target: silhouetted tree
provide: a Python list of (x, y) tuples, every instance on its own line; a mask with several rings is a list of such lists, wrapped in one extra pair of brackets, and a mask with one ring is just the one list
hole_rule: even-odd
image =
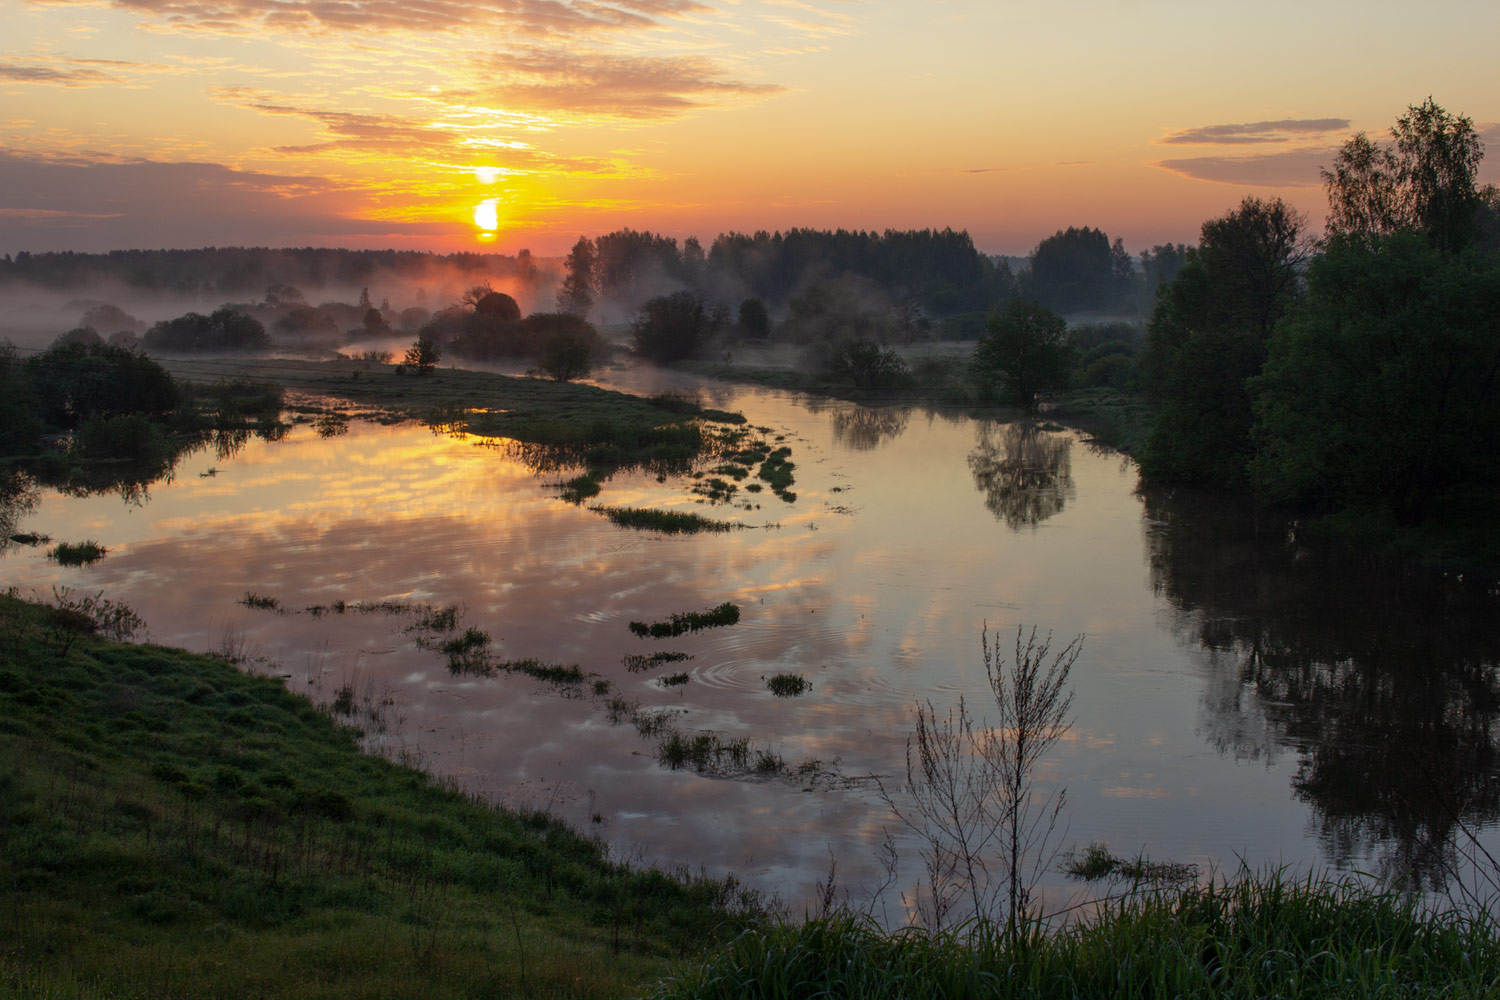
[(1072, 347), (1063, 318), (1036, 302), (1017, 300), (990, 320), (986, 333), (976, 347), (973, 358), (974, 374), (982, 383), (997, 385), (1008, 400), (1022, 407), (1028, 414), (1035, 413), (1044, 394), (1066, 387), (1072, 363)]
[(1339, 152), (1333, 169), (1321, 171), (1331, 206), (1326, 224), (1328, 234), (1362, 237), (1380, 236), (1406, 227), (1423, 232), (1438, 250), (1448, 252), (1461, 248), (1477, 237), (1476, 217), (1484, 203), (1476, 183), (1477, 167), (1483, 156), (1483, 144), (1468, 117), (1451, 115), (1429, 98), (1420, 105), (1410, 107), (1390, 131), (1392, 144), (1382, 147), (1362, 132), (1348, 140)]
[(415, 368), (419, 375), (426, 375), (441, 359), (441, 350), (437, 343), (426, 335), (420, 335), (408, 348), (404, 357), (405, 365)]
[(1149, 325), (1142, 369), (1145, 388), (1158, 405), (1147, 443), (1138, 456), (1145, 476), (1160, 481), (1194, 482), (1234, 490), (1245, 486), (1253, 415), (1247, 380), (1258, 373), (1265, 362), (1271, 330), (1296, 299), (1306, 249), (1302, 238), (1304, 218), (1279, 199), (1269, 202), (1250, 197), (1230, 214), (1203, 224), (1200, 247), (1188, 250), (1187, 261), (1173, 281), (1162, 289)]
[(474, 301), (474, 310), (476, 314), (493, 318), (502, 322), (513, 322), (521, 318), (521, 311), (514, 298), (504, 293), (489, 291)]
[(741, 301), (738, 311), (738, 325), (743, 336), (758, 339), (764, 339), (769, 336), (771, 327), (770, 318), (764, 302), (760, 299), (752, 297)]
[(715, 329), (714, 317), (697, 294), (684, 290), (647, 300), (631, 326), (636, 352), (659, 363), (691, 358), (706, 342)]
[(565, 260), (565, 276), (557, 296), (557, 307), (560, 311), (586, 317), (594, 301), (595, 287), (595, 277), (594, 270), (596, 255), (594, 243), (586, 237), (580, 237)]

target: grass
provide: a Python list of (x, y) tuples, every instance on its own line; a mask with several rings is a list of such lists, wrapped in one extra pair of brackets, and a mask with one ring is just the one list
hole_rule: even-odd
[(777, 673), (766, 679), (766, 685), (769, 691), (778, 697), (796, 697), (811, 689), (812, 683), (800, 675), (788, 673)]
[(79, 543), (60, 543), (48, 552), (48, 557), (63, 566), (77, 567), (89, 565), (103, 558), (108, 550), (97, 542), (90, 540)]
[(597, 506), (592, 509), (605, 515), (612, 522), (623, 527), (639, 530), (649, 530), (670, 534), (720, 533), (743, 527), (743, 525), (707, 518), (695, 513), (638, 508)]
[(727, 602), (705, 612), (693, 612), (673, 614), (668, 621), (651, 623), (633, 621), (628, 625), (632, 633), (641, 637), (661, 638), (674, 637), (708, 628), (734, 625), (740, 621), (740, 608), (732, 603)]
[(280, 611), (280, 602), (278, 598), (247, 591), (245, 595), (238, 603), (252, 609), (276, 611)]
[(0, 596), (0, 884), (6, 888), (0, 918), (0, 994), (32, 996), (353, 997), (612, 997), (635, 995), (713, 939), (727, 940), (758, 919), (737, 883), (663, 874), (610, 862), (598, 845), (541, 812), (496, 810), (401, 764), (359, 753), (357, 733), (272, 679), (245, 675), (220, 658), (106, 639), (108, 602), (51, 607)]
[(679, 672), (668, 675), (660, 677), (658, 682), (662, 687), (667, 688), (685, 685), (690, 681), (690, 675), (686, 672)]
[(1024, 998), (1039, 1000), (1105, 997), (1252, 1000), (1264, 998), (1492, 997), (1500, 987), (1500, 942), (1488, 918), (1426, 912), (1408, 899), (1351, 881), (1292, 879), (1275, 871), (1173, 892), (1136, 894), (1105, 904), (1091, 917), (1049, 930), (1033, 922), (1012, 940), (1000, 925), (981, 921), (944, 934), (911, 928), (886, 933), (866, 918), (845, 912), (749, 931), (708, 960), (661, 983), (649, 996), (655, 1000), (735, 998)]
[(628, 654), (622, 658), (622, 664), (632, 673), (645, 671), (667, 663), (683, 662), (693, 659), (691, 655), (679, 652), (659, 651), (648, 654)]

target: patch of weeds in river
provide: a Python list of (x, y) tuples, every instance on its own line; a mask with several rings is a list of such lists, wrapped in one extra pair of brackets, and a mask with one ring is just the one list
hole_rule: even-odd
[(780, 447), (770, 453), (761, 464), (757, 473), (758, 478), (765, 481), (776, 495), (788, 503), (794, 502), (797, 495), (789, 490), (794, 481), (793, 472), (795, 465), (788, 460), (792, 450), (787, 447)]
[(738, 482), (748, 477), (751, 471), (750, 466), (731, 463), (723, 463), (707, 471), (712, 475), (727, 476)]
[(602, 488), (599, 480), (592, 472), (572, 478), (557, 485), (561, 487), (560, 498), (568, 503), (576, 505), (599, 494)]
[(766, 679), (767, 689), (776, 696), (782, 698), (797, 697), (811, 689), (812, 683), (800, 675), (789, 673), (777, 673)]
[(104, 557), (108, 550), (103, 546), (91, 540), (78, 543), (60, 543), (47, 554), (49, 558), (63, 566), (78, 567), (90, 565)]
[(276, 597), (258, 594), (252, 591), (247, 591), (238, 603), (248, 608), (277, 612), (281, 610), (280, 600)]
[(640, 637), (662, 638), (677, 637), (689, 632), (694, 632), (709, 628), (730, 626), (738, 623), (740, 619), (740, 608), (733, 603), (727, 602), (705, 612), (692, 612), (673, 614), (668, 621), (649, 623), (634, 621), (629, 623), (630, 632)]
[(727, 502), (731, 500), (738, 489), (737, 485), (721, 478), (713, 477), (705, 480), (700, 480), (691, 487), (690, 492), (706, 499), (712, 504)]
[(335, 412), (326, 412), (319, 415), (313, 422), (314, 429), (320, 438), (326, 439), (346, 434), (348, 430), (348, 421), (343, 415)]
[(692, 655), (680, 652), (659, 651), (649, 654), (627, 654), (622, 659), (622, 664), (632, 673), (642, 672), (668, 663), (683, 662), (693, 659)]
[(676, 687), (686, 685), (690, 680), (690, 675), (686, 672), (680, 672), (663, 676), (658, 679), (658, 684), (664, 688)]
[(9, 536), (10, 540), (18, 544), (31, 546), (33, 547), (49, 543), (51, 540), (49, 536), (33, 532), (13, 534)]
[(612, 507), (597, 506), (591, 509), (604, 515), (617, 525), (638, 530), (649, 530), (669, 534), (721, 533), (745, 527), (743, 525), (706, 518), (698, 514), (640, 508)]
[(1153, 861), (1141, 853), (1132, 858), (1114, 854), (1105, 843), (1095, 841), (1082, 849), (1063, 852), (1060, 856), (1058, 870), (1075, 881), (1120, 884), (1127, 883), (1136, 887), (1168, 888), (1180, 890), (1197, 882), (1200, 872), (1199, 866), (1192, 863), (1165, 861)]

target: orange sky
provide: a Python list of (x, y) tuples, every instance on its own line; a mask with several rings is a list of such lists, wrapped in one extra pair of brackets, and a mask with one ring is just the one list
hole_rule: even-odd
[(1449, 0), (1429, 4), (1284, 2), (1238, 5), (1085, 0), (1032, 6), (962, 0), (916, 4), (822, 0), (335, 0), (0, 0), (0, 251), (220, 245), (332, 245), (562, 254), (577, 237), (630, 226), (708, 241), (720, 231), (808, 227), (967, 229), (983, 251), (1023, 254), (1059, 227), (1097, 225), (1135, 251), (1163, 241), (1193, 241), (1199, 225), (1251, 193), (1284, 196), (1320, 222), (1325, 209), (1317, 169), (1354, 130), (1382, 133), (1407, 106), (1428, 97), (1475, 120), (1493, 150), (1482, 176), (1500, 180), (1500, 93), (1492, 68), (1500, 5)]

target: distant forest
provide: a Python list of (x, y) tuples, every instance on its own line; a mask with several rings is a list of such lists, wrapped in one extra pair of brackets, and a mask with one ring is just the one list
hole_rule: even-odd
[[(732, 312), (748, 299), (759, 299), (777, 319), (817, 321), (831, 312), (876, 317), (905, 341), (920, 336), (971, 339), (981, 336), (988, 314), (1018, 297), (1034, 299), (1055, 310), (1139, 317), (1148, 310), (1157, 286), (1173, 275), (1184, 257), (1184, 246), (1154, 247), (1135, 258), (1099, 229), (1071, 227), (1041, 241), (1023, 265), (1013, 270), (1010, 259), (980, 253), (967, 233), (950, 229), (876, 232), (808, 230), (720, 234), (706, 250), (695, 237), (682, 241), (645, 231), (625, 229), (578, 242), (592, 259), (588, 284), (590, 317), (605, 322), (629, 320), (650, 299), (679, 289), (694, 292), (708, 305)], [(516, 255), (381, 250), (232, 248), (187, 250), (128, 250), (99, 254), (22, 252), (0, 258), (0, 288), (16, 282), (88, 298), (108, 298), (113, 290), (141, 296), (184, 295), (258, 301), (294, 291), (314, 303), (322, 293), (366, 289), (375, 300), (440, 310), (469, 287), (487, 282), (535, 308), (550, 309), (566, 274), (562, 258), (537, 258), (524, 250)]]

